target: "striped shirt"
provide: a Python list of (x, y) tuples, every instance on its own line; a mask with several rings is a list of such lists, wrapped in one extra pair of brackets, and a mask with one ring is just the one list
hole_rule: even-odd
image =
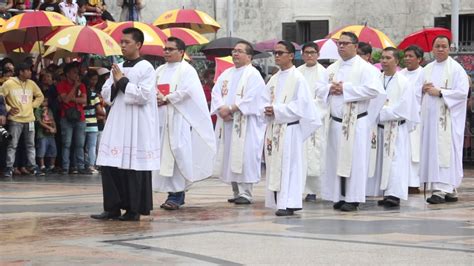
[(100, 100), (98, 96), (95, 92), (91, 91), (87, 92), (89, 93), (87, 99), (87, 104), (84, 108), (86, 125), (86, 129), (85, 132), (98, 132), (98, 126), (96, 114), (96, 107), (100, 104)]

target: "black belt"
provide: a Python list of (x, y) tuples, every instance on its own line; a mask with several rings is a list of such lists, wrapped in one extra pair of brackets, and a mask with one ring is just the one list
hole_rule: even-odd
[(297, 121), (291, 122), (286, 125), (289, 126), (299, 124), (299, 120)]
[[(368, 115), (368, 112), (366, 111), (357, 115), (357, 119), (364, 117)], [(338, 117), (331, 116), (331, 119), (337, 122), (342, 123), (342, 118), (338, 118)]]
[[(406, 123), (406, 120), (400, 120), (398, 123), (398, 125), (402, 125)], [(384, 125), (382, 124), (378, 124), (378, 128), (384, 129)]]

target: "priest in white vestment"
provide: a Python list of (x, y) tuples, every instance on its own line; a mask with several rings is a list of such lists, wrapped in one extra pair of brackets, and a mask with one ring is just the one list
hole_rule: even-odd
[[(408, 185), (409, 186), (408, 193), (411, 194), (420, 194), (420, 188), (419, 166), (420, 156), (420, 125), (416, 124), (410, 125), (409, 122), (410, 136), (410, 154), (411, 156), (409, 182)], [(424, 52), (420, 47), (415, 45), (411, 45), (404, 50), (404, 63), (406, 67), (399, 72), (408, 79), (409, 84), (416, 84), (423, 69), (424, 68), (420, 65), (423, 59)], [(417, 97), (418, 109), (420, 109), (421, 103), (421, 97)], [(417, 92), (417, 96), (421, 96), (421, 94)]]
[(448, 202), (454, 202), (458, 200), (456, 189), (462, 183), (463, 173), (462, 154), (466, 113), (467, 98), (469, 87), (468, 76), (462, 66), (449, 56), (450, 40), (444, 36), (437, 36), (433, 43), (433, 52), (435, 61), (427, 65), (420, 76), (420, 93), (423, 93), (421, 107), (421, 143), (420, 166), (420, 178), (422, 183), (431, 184), (432, 196), (426, 200), (431, 204), (438, 204)]
[(266, 86), (264, 93), (264, 113), (268, 123), (265, 135), (265, 153), (267, 190), (265, 203), (266, 207), (278, 209), (275, 214), (279, 216), (288, 216), (293, 215), (295, 211), (302, 209), (302, 195), (304, 186), (305, 172), (303, 162), (304, 142), (321, 124), (319, 116), (312, 100), (308, 84), (303, 76), (293, 64), (295, 53), (295, 48), (291, 42), (285, 41), (279, 41), (274, 49), (275, 63), (280, 67), (280, 71), (273, 76)]
[(306, 63), (297, 68), (303, 75), (308, 83), (310, 90), (310, 96), (321, 119), (322, 126), (315, 131), (305, 142), (304, 162), (306, 180), (304, 183), (305, 187), (304, 191), (306, 195), (305, 202), (316, 202), (316, 195), (321, 193), (321, 176), (324, 169), (325, 152), (327, 137), (327, 128), (329, 120), (327, 103), (323, 100), (325, 89), (327, 85), (328, 79), (327, 71), (317, 60), (319, 56), (319, 47), (315, 42), (310, 42), (303, 45), (302, 50), (302, 59)]
[(383, 92), (379, 85), (378, 76), (374, 74), (372, 66), (357, 55), (357, 47), (358, 39), (356, 35), (350, 32), (343, 32), (337, 43), (339, 53), (342, 59), (337, 61), (328, 68), (329, 84), (326, 89), (327, 100), (329, 104), (330, 120), (329, 124), (325, 171), (322, 177), (322, 198), (335, 202), (333, 207), (342, 211), (356, 211), (360, 202), (365, 202), (366, 190), (366, 183), (369, 165), (369, 147), (371, 124), (368, 113), (369, 103)]
[(367, 183), (367, 195), (371, 190), (380, 196), (383, 192), (384, 198), (378, 201), (378, 205), (386, 207), (396, 207), (400, 205), (400, 199), (407, 200), (408, 196), (408, 184), (410, 167), (411, 155), (409, 143), (409, 124), (415, 124), (419, 122), (419, 110), (417, 100), (415, 94), (415, 86), (409, 84), (407, 79), (397, 71), (400, 56), (398, 49), (391, 47), (387, 47), (382, 51), (381, 62), (384, 73), (379, 75), (387, 94), (387, 98), (383, 108), (380, 112), (378, 119), (378, 130), (377, 139), (372, 144), (376, 149), (376, 156), (370, 158), (370, 160), (376, 162), (376, 167), (372, 173), (369, 167), (369, 179)]
[(170, 37), (166, 43), (164, 50), (164, 57), (167, 62), (156, 70), (156, 76), (158, 95), (157, 99), (160, 113), (160, 129), (161, 137), (156, 139), (161, 141), (161, 154), (160, 171), (153, 171), (153, 190), (161, 192), (168, 192), (168, 199), (159, 207), (169, 210), (176, 210), (185, 203), (185, 192), (193, 182), (205, 179), (212, 175), (213, 166), (216, 148), (214, 133), (211, 119), (203, 89), (196, 71), (192, 66), (183, 59), (185, 48), (184, 42), (180, 38)]
[(263, 102), (261, 98), (265, 87), (264, 81), (257, 69), (252, 66), (251, 62), (254, 51), (252, 45), (246, 41), (240, 41), (235, 46), (232, 52), (234, 67), (228, 69), (220, 75), (212, 91), (211, 114), (217, 114), (218, 119), (215, 130), (217, 145), (217, 154), (214, 167), (214, 175), (232, 186), (233, 195), (227, 202), (238, 204), (251, 204), (253, 185), (259, 182), (261, 177), (261, 166), (264, 135), (266, 126), (261, 112)]
[[(160, 143), (156, 141), (159, 135), (159, 118), (156, 100), (155, 81), (155, 76), (149, 74), (154, 71), (153, 66), (147, 61), (141, 58), (139, 52), (144, 40), (144, 34), (137, 28), (128, 28), (123, 31), (121, 46), (125, 61), (118, 65), (113, 65), (110, 78), (103, 84), (102, 95), (106, 103), (111, 106), (105, 127), (103, 131), (98, 153), (97, 164), (101, 166), (104, 207), (104, 212), (90, 217), (103, 220), (116, 219), (127, 221), (138, 221), (141, 215), (149, 215), (153, 208), (151, 172), (160, 168)], [(127, 211), (121, 216), (121, 209)]]

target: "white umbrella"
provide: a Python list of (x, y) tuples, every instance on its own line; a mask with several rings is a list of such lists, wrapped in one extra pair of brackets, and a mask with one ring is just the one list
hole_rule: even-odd
[(320, 39), (313, 42), (319, 45), (320, 51), (319, 53), (320, 55), (318, 59), (336, 59), (336, 60), (340, 59), (336, 43), (333, 39)]

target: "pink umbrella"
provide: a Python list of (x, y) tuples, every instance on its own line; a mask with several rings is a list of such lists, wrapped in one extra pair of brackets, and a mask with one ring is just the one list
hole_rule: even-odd
[[(268, 40), (257, 43), (254, 46), (255, 50), (262, 51), (273, 51), (273, 50), (275, 46), (280, 40), (276, 39), (270, 39), (272, 40)], [(292, 42), (292, 43), (295, 47), (296, 50), (300, 50), (302, 48), (296, 43)]]
[(320, 53), (319, 59), (336, 59), (336, 60), (340, 59), (336, 43), (333, 39), (322, 39), (314, 41), (314, 43), (318, 44), (318, 45), (320, 49)]

